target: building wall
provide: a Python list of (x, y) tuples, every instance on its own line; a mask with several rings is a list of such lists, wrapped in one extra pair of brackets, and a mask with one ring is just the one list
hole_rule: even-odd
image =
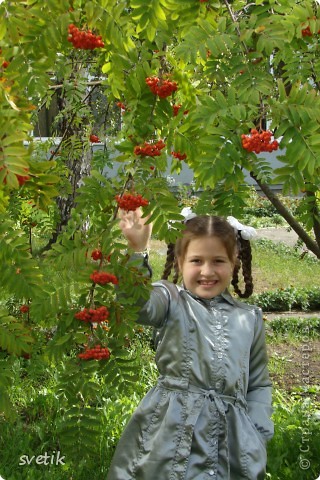
[[(171, 162), (169, 158), (168, 168), (165, 175), (171, 179), (173, 185), (189, 185), (193, 182), (194, 178), (193, 172), (188, 166), (185, 162), (182, 162), (182, 169), (179, 174), (170, 172)], [(263, 158), (270, 164), (273, 169), (284, 165), (277, 159), (277, 155), (284, 154), (284, 151), (279, 150), (276, 152), (267, 152), (263, 154), (258, 154), (257, 157)], [(106, 168), (105, 171), (106, 174), (111, 177), (116, 176), (118, 168), (122, 165), (115, 160), (113, 164), (113, 168)], [(248, 184), (254, 186), (258, 190), (260, 190), (259, 186), (255, 182), (250, 175), (248, 171), (244, 170), (245, 175), (245, 179)], [(281, 191), (281, 185), (270, 185), (271, 189), (275, 191)], [(97, 149), (102, 148), (99, 144), (93, 145), (93, 150)]]

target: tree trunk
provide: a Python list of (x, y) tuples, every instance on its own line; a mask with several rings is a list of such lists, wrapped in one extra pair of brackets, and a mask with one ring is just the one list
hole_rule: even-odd
[[(268, 199), (276, 209), (279, 214), (284, 218), (292, 229), (296, 232), (299, 237), (310, 251), (316, 255), (316, 257), (320, 259), (320, 245), (309, 236), (308, 234), (292, 215), (290, 212), (271, 189), (268, 185), (264, 184), (258, 180), (256, 176), (250, 171), (250, 176), (254, 179)], [(318, 221), (317, 223), (317, 227), (320, 230)], [(319, 239), (320, 235), (315, 237)]]

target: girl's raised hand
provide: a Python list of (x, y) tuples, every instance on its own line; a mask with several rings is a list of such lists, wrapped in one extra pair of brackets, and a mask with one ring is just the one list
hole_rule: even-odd
[(120, 209), (118, 214), (119, 218), (119, 226), (123, 234), (127, 238), (129, 248), (130, 248), (136, 252), (142, 252), (148, 247), (151, 235), (152, 229), (152, 225), (144, 223), (149, 219), (146, 217), (142, 218), (142, 211), (139, 207), (136, 211), (125, 211)]

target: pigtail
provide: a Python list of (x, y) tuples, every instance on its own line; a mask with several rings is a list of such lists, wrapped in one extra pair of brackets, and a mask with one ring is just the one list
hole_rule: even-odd
[[(231, 283), (233, 287), (235, 292), (239, 297), (243, 298), (247, 298), (251, 296), (253, 292), (252, 267), (252, 258), (251, 245), (249, 240), (244, 240), (239, 231), (238, 236), (238, 256), (236, 264), (234, 268), (233, 277)], [(239, 272), (241, 267), (245, 285), (244, 293), (243, 291), (242, 293), (238, 285), (239, 281)]]
[(175, 244), (170, 242), (167, 246), (167, 255), (163, 273), (161, 278), (164, 280), (168, 279), (171, 273), (175, 260), (175, 251), (174, 253), (175, 248)]
[(179, 277), (179, 270), (177, 261), (175, 255), (175, 244), (170, 242), (167, 246), (167, 255), (163, 273), (161, 279), (163, 280), (167, 280), (172, 272), (173, 269), (173, 274), (172, 283), (177, 284)]
[(172, 281), (175, 285), (176, 283), (177, 285), (179, 278), (180, 273), (179, 270), (178, 264), (175, 258), (174, 265), (174, 275)]

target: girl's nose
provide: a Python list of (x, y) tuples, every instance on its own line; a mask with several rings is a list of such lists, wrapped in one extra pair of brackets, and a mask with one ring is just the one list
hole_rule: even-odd
[(205, 276), (210, 276), (214, 274), (214, 266), (212, 264), (208, 263), (204, 263), (202, 266), (201, 270), (201, 274)]

